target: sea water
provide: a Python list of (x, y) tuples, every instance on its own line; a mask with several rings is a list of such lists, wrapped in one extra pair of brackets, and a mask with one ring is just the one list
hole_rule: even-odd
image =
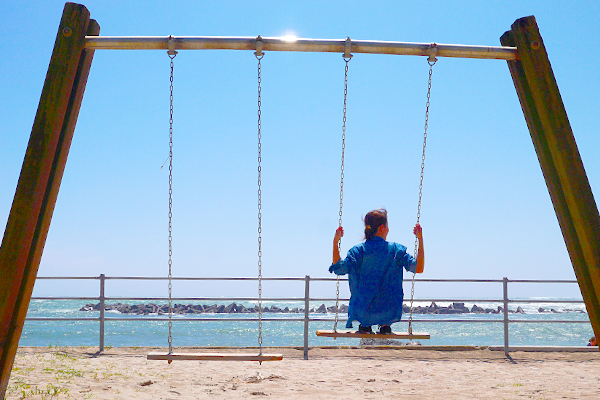
[[(509, 340), (511, 346), (585, 346), (593, 332), (583, 303), (524, 303), (510, 302), (510, 311), (522, 306), (525, 314), (508, 314), (511, 321), (526, 320), (583, 321), (585, 323), (510, 323)], [(227, 321), (233, 318), (258, 318), (258, 314), (206, 314), (173, 315), (172, 332), (173, 346), (229, 346), (242, 347), (258, 345), (258, 321)], [(471, 345), (475, 346), (502, 345), (504, 340), (503, 314), (469, 314), (433, 315), (414, 314), (413, 318), (428, 322), (413, 322), (413, 332), (428, 332), (432, 337), (428, 340), (419, 340), (424, 345)], [(88, 346), (97, 347), (99, 342), (99, 321), (35, 321), (27, 320), (24, 326), (19, 346)], [(125, 318), (126, 321), (105, 321), (105, 346), (119, 347), (130, 346), (168, 346), (168, 322), (165, 314), (165, 321), (148, 321), (147, 318), (158, 318), (157, 314), (143, 315), (122, 314), (117, 311), (106, 311), (105, 318)], [(278, 321), (263, 321), (262, 346), (304, 346), (304, 321), (282, 321), (291, 318), (304, 319), (304, 313), (264, 313), (263, 318), (274, 319)], [(87, 302), (78, 300), (31, 300), (27, 318), (99, 318), (99, 311), (79, 311)], [(316, 337), (317, 329), (333, 329), (335, 314), (310, 313), (311, 318), (327, 319), (327, 321), (311, 321), (309, 327), (309, 346), (328, 346), (359, 345), (359, 339)], [(275, 305), (281, 308), (304, 307), (304, 302), (263, 302), (263, 307)], [(403, 315), (403, 321), (393, 325), (394, 331), (406, 331), (408, 315)], [(216, 318), (220, 321), (182, 321), (181, 318)], [(497, 309), (499, 303), (477, 303), (480, 307)], [(467, 320), (483, 320), (491, 322), (443, 322), (456, 319)], [(541, 307), (547, 310), (556, 309), (557, 313), (537, 311)], [(345, 322), (340, 321), (337, 329), (345, 329)], [(430, 304), (415, 302), (415, 306), (426, 306)], [(348, 314), (339, 314), (339, 319), (345, 319)], [(248, 307), (255, 303), (241, 303)], [(140, 302), (129, 301), (124, 303), (136, 304)], [(320, 306), (320, 304), (311, 304), (311, 308)], [(438, 303), (439, 307), (449, 304)], [(470, 309), (472, 304), (464, 303)], [(557, 299), (565, 301), (574, 299)]]

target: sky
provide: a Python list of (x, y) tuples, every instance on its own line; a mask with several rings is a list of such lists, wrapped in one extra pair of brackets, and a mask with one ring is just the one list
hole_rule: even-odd
[[(421, 217), (427, 262), (422, 279), (576, 279), (507, 66), (505, 61), (442, 58), (434, 65)], [(84, 3), (101, 27), (101, 36), (257, 36), (368, 40), (498, 46), (500, 37), (517, 18), (535, 14), (594, 195), (598, 198), (600, 186), (600, 143), (597, 125), (600, 56), (598, 47), (600, 4), (592, 1), (465, 1), (453, 2), (263, 1), (259, 2), (107, 1), (90, 0)], [(165, 51), (100, 50), (96, 51), (38, 276), (168, 276), (168, 168), (162, 168), (169, 153), (169, 59)], [(173, 276), (188, 277), (257, 277), (257, 60), (250, 51), (180, 51), (174, 61)], [(333, 234), (338, 224), (344, 71), (341, 54), (267, 52), (262, 62), (262, 274), (266, 277), (329, 277)], [(428, 70), (425, 57), (356, 54), (349, 64), (343, 222), (346, 234), (342, 242), (342, 253), (362, 240), (362, 217), (373, 208), (387, 207), (391, 240), (413, 249), (421, 163)], [(0, 225), (5, 228), (63, 9), (64, 1), (0, 2), (3, 56), (0, 60)], [(416, 298), (501, 297), (501, 284), (435, 284), (422, 282), (416, 286)], [(174, 295), (230, 296), (255, 294), (256, 283), (174, 283)], [(97, 282), (38, 281), (33, 295), (97, 295)], [(513, 284), (509, 295), (521, 297), (579, 296), (578, 285)], [(107, 295), (166, 295), (166, 282), (135, 283), (110, 280)], [(303, 296), (304, 283), (265, 283), (263, 296)], [(334, 284), (315, 283), (311, 294), (335, 297)]]

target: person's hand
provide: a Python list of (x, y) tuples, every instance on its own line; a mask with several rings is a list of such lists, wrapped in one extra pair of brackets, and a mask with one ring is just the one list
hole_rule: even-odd
[(334, 238), (334, 243), (338, 243), (341, 239), (343, 237), (344, 233), (343, 227), (339, 226), (336, 230)]
[(421, 225), (417, 223), (414, 228), (413, 231), (413, 232), (418, 239), (422, 239), (423, 238), (422, 229)]

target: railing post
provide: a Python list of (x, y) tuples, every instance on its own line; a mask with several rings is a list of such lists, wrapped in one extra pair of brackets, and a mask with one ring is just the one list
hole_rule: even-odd
[(104, 339), (105, 317), (105, 274), (100, 274), (100, 298), (99, 296), (100, 304), (99, 333), (99, 350), (100, 352), (104, 351)]
[(507, 277), (503, 277), (503, 297), (504, 311), (503, 309), (504, 318), (503, 322), (504, 328), (504, 352), (507, 357), (509, 356), (509, 326), (508, 303), (508, 281)]
[(309, 323), (309, 319), (310, 297), (309, 295), (310, 291), (310, 276), (306, 274), (305, 279), (305, 295), (304, 318), (304, 359), (308, 361), (308, 345)]

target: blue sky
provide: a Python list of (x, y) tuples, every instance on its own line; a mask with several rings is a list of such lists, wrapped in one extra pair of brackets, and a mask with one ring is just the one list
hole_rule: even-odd
[[(505, 61), (441, 58), (434, 68), (422, 214), (427, 260), (424, 278), (537, 279), (574, 279), (574, 274)], [(104, 36), (282, 36), (290, 33), (303, 38), (374, 40), (499, 46), (499, 38), (517, 18), (535, 14), (594, 194), (600, 189), (600, 147), (597, 124), (599, 81), (597, 76), (600, 6), (595, 2), (536, 1), (320, 2), (86, 1)], [(162, 166), (168, 155), (169, 61), (165, 51), (98, 51), (94, 61), (40, 268), (39, 276), (166, 276), (168, 173)], [(175, 60), (173, 269), (176, 276), (257, 276), (257, 104), (256, 59), (250, 51), (181, 51)], [(328, 277), (333, 235), (338, 219), (344, 64), (341, 55), (271, 52), (262, 61), (262, 135), (263, 277)], [(428, 71), (425, 57), (358, 55), (350, 61), (345, 179), (343, 252), (361, 240), (363, 214), (384, 205), (389, 211), (390, 238), (413, 249)], [(59, 1), (27, 2), (0, 3), (2, 43), (0, 133), (0, 225), (6, 224), (64, 3)], [(472, 285), (439, 286), (424, 284), (417, 286), (417, 297), (482, 295), (499, 297), (500, 286)], [(577, 296), (577, 286), (515, 285), (514, 296)], [(177, 294), (233, 295), (253, 288), (222, 285), (194, 286), (176, 285)], [(35, 287), (38, 294), (97, 292), (96, 285), (43, 283)], [(135, 287), (111, 283), (109, 294), (163, 294), (165, 283)], [(302, 286), (266, 286), (267, 295), (302, 295)], [(333, 286), (323, 286), (317, 293), (334, 295)]]

